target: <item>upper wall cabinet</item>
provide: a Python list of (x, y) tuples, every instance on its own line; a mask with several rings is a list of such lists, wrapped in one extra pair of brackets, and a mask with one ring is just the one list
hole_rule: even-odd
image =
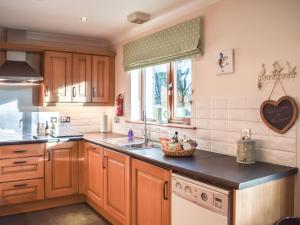
[(92, 101), (95, 102), (108, 102), (109, 100), (109, 92), (110, 84), (109, 86), (110, 80), (109, 67), (110, 63), (109, 61), (109, 57), (97, 56), (93, 56), (92, 59)]
[(102, 56), (83, 54), (76, 54), (59, 52), (45, 51), (44, 80), (44, 88), (42, 92), (42, 102), (47, 104), (64, 103), (84, 103), (92, 105), (114, 105), (114, 57)]
[(51, 102), (71, 102), (72, 100), (72, 53), (52, 52), (45, 52), (44, 80), (44, 102), (48, 103)]
[(73, 102), (91, 102), (91, 55), (81, 54), (73, 54), (73, 68), (72, 73), (73, 77), (72, 98)]

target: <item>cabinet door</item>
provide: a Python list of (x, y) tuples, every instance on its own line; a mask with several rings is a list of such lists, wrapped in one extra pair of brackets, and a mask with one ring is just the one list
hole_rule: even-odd
[(132, 225), (170, 225), (170, 172), (166, 170), (160, 168), (137, 160), (132, 160)]
[(91, 55), (81, 54), (73, 54), (73, 63), (72, 76), (73, 80), (72, 95), (72, 102), (91, 102)]
[(51, 198), (63, 196), (70, 195), (78, 193), (78, 178), (79, 174), (78, 167), (79, 164), (78, 159), (78, 148), (76, 142), (65, 142), (63, 143), (51, 143), (47, 144), (47, 152), (45, 162), (45, 174), (46, 194), (46, 198)]
[(110, 61), (109, 57), (101, 56), (92, 56), (92, 102), (99, 103), (104, 103), (109, 102), (110, 98)]
[(92, 200), (99, 206), (103, 207), (103, 194), (104, 194), (103, 190), (104, 186), (103, 181), (103, 148), (91, 144), (87, 146), (88, 170), (88, 179), (87, 196)]
[(72, 53), (55, 52), (47, 51), (45, 53), (44, 77), (44, 102), (72, 102)]
[(105, 211), (122, 224), (126, 225), (130, 224), (130, 166), (130, 157), (126, 155), (105, 149), (104, 154), (104, 191), (105, 195), (104, 202), (104, 207)]

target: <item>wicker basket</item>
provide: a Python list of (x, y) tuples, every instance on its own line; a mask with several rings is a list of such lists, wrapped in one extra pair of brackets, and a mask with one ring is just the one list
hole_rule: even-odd
[(180, 144), (176, 144), (176, 150), (169, 150), (168, 145), (169, 140), (165, 139), (163, 139), (159, 142), (161, 143), (161, 148), (165, 155), (169, 156), (180, 157), (185, 157), (192, 156), (196, 150), (197, 149), (193, 148), (188, 150), (182, 150)]

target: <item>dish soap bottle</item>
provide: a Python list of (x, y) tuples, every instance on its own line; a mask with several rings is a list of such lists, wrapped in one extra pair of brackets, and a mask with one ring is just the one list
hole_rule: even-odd
[(128, 141), (132, 141), (134, 138), (133, 130), (130, 128), (128, 132)]

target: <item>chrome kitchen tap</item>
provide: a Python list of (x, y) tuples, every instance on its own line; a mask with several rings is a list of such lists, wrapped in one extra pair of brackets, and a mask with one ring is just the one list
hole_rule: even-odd
[(144, 110), (143, 113), (144, 129), (144, 142), (146, 146), (148, 144), (150, 140), (150, 136), (147, 131), (147, 121), (146, 110)]

